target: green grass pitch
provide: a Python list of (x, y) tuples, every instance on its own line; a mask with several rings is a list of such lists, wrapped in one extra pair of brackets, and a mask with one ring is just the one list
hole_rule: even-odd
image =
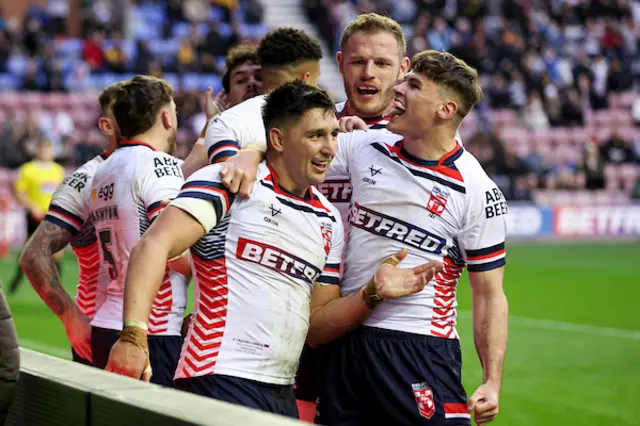
[[(640, 243), (612, 244), (586, 243), (512, 245), (508, 248), (505, 286), (510, 306), (510, 336), (501, 397), (501, 411), (494, 425), (534, 426), (601, 425), (639, 425), (640, 419), (634, 409), (640, 392)], [(25, 279), (17, 295), (9, 298), (22, 346), (69, 359), (70, 353), (62, 325), (46, 307)], [(465, 386), (469, 396), (480, 383), (481, 371), (473, 343), (470, 289), (465, 275), (459, 286), (459, 323), (464, 359), (463, 373)], [(74, 256), (70, 252), (65, 255), (63, 278), (66, 287), (73, 294), (77, 269)], [(0, 263), (0, 278), (6, 285), (15, 267), (17, 254)]]

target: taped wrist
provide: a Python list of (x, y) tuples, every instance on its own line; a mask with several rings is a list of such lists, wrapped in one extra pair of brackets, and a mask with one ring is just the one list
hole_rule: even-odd
[(150, 360), (147, 335), (146, 324), (144, 328), (137, 324), (125, 324), (123, 329), (120, 333), (120, 340), (126, 342), (131, 343), (143, 350), (146, 357), (144, 371), (146, 372), (150, 365)]

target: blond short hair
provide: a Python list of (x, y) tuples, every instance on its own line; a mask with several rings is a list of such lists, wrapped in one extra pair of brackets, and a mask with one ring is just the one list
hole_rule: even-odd
[(404, 56), (406, 52), (406, 40), (399, 24), (395, 20), (375, 13), (368, 13), (357, 16), (344, 30), (340, 39), (340, 48), (343, 50), (350, 37), (359, 32), (371, 33), (382, 32), (388, 32), (394, 36), (402, 50), (402, 56)]
[(441, 88), (454, 92), (459, 98), (458, 113), (463, 117), (467, 115), (478, 102), (482, 99), (483, 95), (482, 89), (479, 80), (477, 70), (467, 64), (462, 60), (447, 52), (442, 52), (434, 50), (426, 50), (415, 55), (412, 60), (411, 67), (413, 71), (421, 74)]

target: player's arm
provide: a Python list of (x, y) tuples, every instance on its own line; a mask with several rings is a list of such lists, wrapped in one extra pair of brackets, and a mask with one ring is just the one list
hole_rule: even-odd
[[(181, 167), (185, 178), (187, 178), (195, 172), (208, 164), (207, 152), (205, 146), (205, 139), (208, 127), (210, 121), (224, 109), (213, 100), (213, 90), (208, 87), (204, 101), (204, 108), (207, 120), (201, 132), (199, 137)], [(216, 99), (220, 98), (219, 95)]]
[[(162, 212), (132, 249), (125, 279), (124, 318), (124, 327), (119, 340), (112, 351), (106, 370), (133, 377), (139, 378), (149, 365), (147, 339), (146, 332), (148, 319), (155, 296), (160, 287), (166, 264), (168, 260), (181, 254), (211, 230), (229, 209), (233, 198), (223, 189), (220, 183), (198, 178), (204, 174), (216, 173), (205, 169), (192, 176), (190, 180), (185, 183), (177, 197)], [(150, 373), (142, 377), (150, 380)]]
[(377, 306), (385, 300), (393, 299), (409, 295), (421, 291), (424, 287), (442, 268), (441, 262), (433, 261), (411, 268), (403, 268), (395, 266), (406, 257), (408, 250), (404, 249), (382, 262), (377, 269), (372, 279), (357, 292), (349, 296), (341, 297), (339, 285), (330, 285), (316, 284), (312, 292), (310, 326), (306, 342), (313, 347), (328, 343), (342, 336), (365, 321)]
[(467, 212), (465, 227), (459, 236), (459, 240), (467, 266), (472, 290), (473, 327), (475, 344), (483, 372), (483, 383), (473, 394), (468, 403), (469, 409), (474, 411), (474, 417), (478, 425), (483, 425), (493, 420), (498, 413), (499, 406), (498, 401), (501, 388), (503, 367), (506, 352), (508, 335), (508, 303), (503, 288), (503, 274), (506, 257), (505, 247), (506, 223), (504, 215), (507, 211), (506, 201), (501, 193), (493, 183), (484, 190), (475, 190)]
[(90, 340), (91, 330), (89, 322), (72, 300), (61, 284), (57, 267), (53, 255), (64, 248), (70, 241), (73, 235), (70, 231), (50, 221), (45, 219), (38, 227), (24, 248), (20, 260), (20, 264), (33, 287), (41, 298), (55, 315), (57, 315), (65, 326), (66, 333), (72, 346), (81, 357), (92, 361)]

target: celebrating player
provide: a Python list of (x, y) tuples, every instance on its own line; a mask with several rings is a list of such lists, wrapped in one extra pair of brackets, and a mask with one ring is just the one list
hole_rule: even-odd
[[(236, 199), (220, 182), (221, 165), (208, 166), (195, 173), (185, 184), (180, 193), (134, 248), (126, 280), (125, 329), (110, 358), (109, 370), (139, 378), (146, 361), (145, 330), (137, 326), (147, 318), (161, 276), (163, 263), (191, 246), (195, 275), (196, 313), (190, 327), (176, 375), (177, 388), (238, 404), (297, 418), (297, 411), (292, 384), (309, 324), (310, 295), (324, 286), (337, 287), (343, 245), (342, 224), (335, 208), (311, 186), (322, 181), (336, 150), (337, 122), (333, 100), (324, 90), (294, 81), (278, 88), (267, 99), (262, 113), (269, 140), (266, 159), (259, 167), (259, 180), (248, 201)], [(401, 293), (403, 285), (419, 287), (434, 275), (434, 262), (413, 269), (381, 268), (377, 280)]]
[[(92, 181), (89, 209), (100, 245), (101, 279), (99, 286), (99, 297), (104, 300), (92, 321), (92, 348), (95, 367), (105, 368), (112, 345), (118, 338), (122, 325), (124, 281), (131, 249), (162, 210), (162, 201), (174, 198), (182, 185), (183, 179), (178, 160), (167, 153), (174, 151), (177, 133), (176, 107), (172, 97), (172, 87), (165, 81), (150, 77), (137, 76), (117, 89), (113, 109), (120, 133), (124, 139), (112, 155), (97, 170)], [(149, 329), (153, 375), (152, 382), (171, 387), (181, 345), (180, 330), (186, 303), (186, 278), (163, 267), (162, 285), (156, 294), (151, 316), (145, 319)]]
[[(64, 180), (53, 195), (48, 212), (23, 250), (20, 261), (21, 266), (36, 291), (49, 307), (63, 322), (72, 349), (73, 361), (91, 365), (91, 332), (90, 321), (96, 311), (96, 292), (99, 267), (98, 243), (95, 234), (95, 230), (86, 210), (93, 174), (97, 168), (117, 146), (115, 121), (111, 109), (115, 91), (121, 83), (115, 83), (104, 89), (98, 98), (103, 115), (98, 120), (99, 128), (108, 140), (107, 148), (104, 152), (85, 163)], [(61, 284), (54, 257), (55, 253), (63, 249), (69, 243), (78, 259), (79, 276), (75, 305)]]
[[(505, 217), (507, 205), (501, 192), (485, 173), (475, 158), (456, 142), (456, 132), (464, 118), (482, 97), (477, 72), (462, 61), (447, 53), (426, 50), (412, 59), (412, 70), (395, 89), (394, 107), (388, 127), (391, 132), (372, 131), (341, 134), (338, 151), (328, 174), (349, 175), (353, 186), (347, 264), (340, 289), (324, 286), (314, 293), (308, 343), (313, 346), (328, 344), (323, 357), (324, 378), (320, 387), (319, 422), (323, 424), (401, 424), (470, 425), (470, 409), (480, 426), (496, 417), (507, 338), (507, 302), (502, 285), (505, 260)], [(421, 264), (425, 259), (442, 260), (446, 266), (423, 290), (410, 296), (389, 300), (371, 285), (361, 289), (361, 282), (380, 261), (399, 248), (408, 248), (407, 265)], [(461, 382), (461, 361), (456, 322), (456, 286), (466, 263), (473, 292), (474, 339), (483, 370), (483, 383), (468, 401)], [(346, 309), (343, 300), (358, 294), (362, 295), (362, 309)], [(256, 152), (247, 152), (248, 159)]]
[(207, 164), (206, 159), (207, 158), (204, 140), (208, 126), (209, 120), (223, 111), (262, 93), (262, 80), (260, 60), (257, 51), (257, 46), (249, 44), (244, 44), (232, 48), (229, 52), (226, 59), (226, 71), (222, 79), (223, 89), (213, 100), (213, 92), (209, 89), (205, 101), (205, 110), (207, 117), (207, 121), (200, 135), (182, 166), (184, 175), (189, 176), (198, 169)]
[[(303, 31), (290, 28), (280, 28), (265, 35), (258, 46), (258, 54), (262, 68), (263, 92), (267, 94), (287, 82), (298, 80), (315, 85), (320, 72), (320, 61), (322, 54), (320, 44)], [(222, 113), (211, 121), (206, 132), (205, 151), (195, 147), (182, 168), (187, 172), (198, 169), (210, 163), (218, 163), (238, 152), (239, 146), (245, 146), (252, 143), (265, 141), (265, 131), (261, 116), (261, 109), (265, 102), (265, 94), (248, 100)]]

